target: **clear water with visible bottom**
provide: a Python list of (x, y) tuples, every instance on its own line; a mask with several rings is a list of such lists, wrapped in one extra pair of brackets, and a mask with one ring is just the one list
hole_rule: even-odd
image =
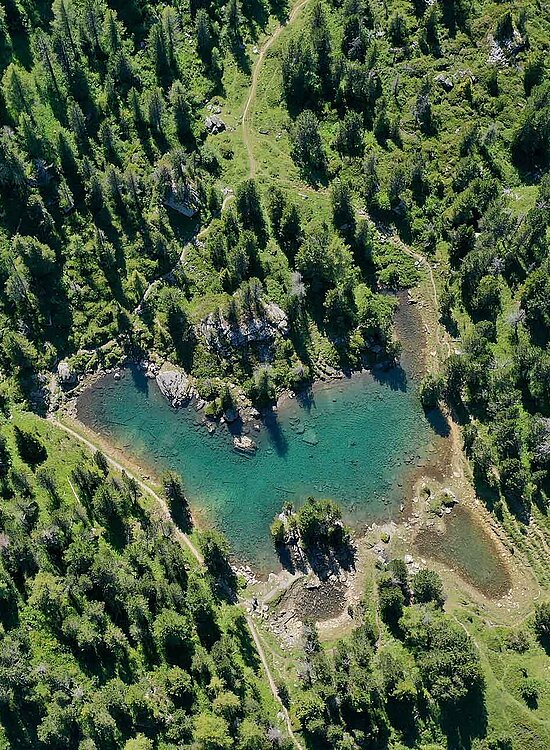
[(439, 561), (455, 570), (463, 578), (474, 586), (489, 598), (500, 598), (510, 589), (511, 581), (507, 566), (503, 560), (497, 543), (481, 525), (472, 510), (459, 504), (445, 520), (445, 531), (436, 531), (432, 528), (421, 530), (416, 539), (416, 547), (421, 554)]
[(239, 454), (232, 448), (232, 436), (226, 426), (218, 426), (211, 436), (200, 422), (205, 418), (192, 407), (173, 410), (155, 384), (137, 369), (129, 368), (118, 382), (109, 374), (80, 396), (77, 415), (82, 422), (156, 474), (172, 469), (181, 475), (192, 506), (207, 521), (226, 533), (236, 557), (266, 571), (276, 563), (269, 533), (269, 525), (286, 500), (298, 504), (310, 495), (332, 498), (341, 505), (346, 519), (352, 523), (379, 521), (393, 516), (403, 497), (403, 487), (407, 473), (423, 455), (430, 431), (415, 390), (403, 369), (397, 367), (385, 372), (363, 374), (317, 387), (307, 396), (287, 400), (277, 411), (266, 418), (259, 432), (249, 431), (259, 448), (253, 456)]

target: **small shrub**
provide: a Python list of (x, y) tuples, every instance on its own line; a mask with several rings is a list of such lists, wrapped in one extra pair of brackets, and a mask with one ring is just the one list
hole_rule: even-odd
[(400, 588), (396, 587), (385, 587), (379, 591), (379, 604), (380, 614), (384, 622), (391, 628), (396, 628), (403, 613), (403, 609), (405, 602), (404, 596)]
[(413, 577), (412, 584), (414, 599), (416, 603), (424, 603), (433, 602), (442, 607), (445, 600), (442, 581), (438, 573), (434, 571), (425, 569), (420, 571)]
[(535, 606), (534, 629), (539, 641), (546, 642), (550, 639), (550, 602), (544, 602)]
[(444, 378), (439, 374), (428, 373), (422, 381), (420, 388), (420, 399), (424, 409), (431, 409), (436, 407), (442, 397), (444, 388)]
[(517, 630), (509, 633), (506, 639), (506, 647), (511, 650), (515, 651), (518, 653), (524, 653), (529, 650), (530, 644), (528, 634), (523, 630)]
[(271, 523), (270, 531), (273, 543), (276, 547), (281, 545), (284, 543), (285, 531), (285, 526), (282, 520), (278, 517)]

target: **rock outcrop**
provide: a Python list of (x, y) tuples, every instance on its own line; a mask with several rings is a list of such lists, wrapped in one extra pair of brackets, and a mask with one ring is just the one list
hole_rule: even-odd
[(162, 369), (156, 376), (156, 381), (159, 388), (163, 394), (174, 408), (178, 408), (187, 403), (195, 393), (189, 377), (183, 370), (169, 369)]
[(66, 387), (70, 387), (76, 385), (78, 377), (76, 373), (67, 361), (63, 360), (58, 364), (57, 371), (58, 380), (61, 386)]
[(443, 89), (447, 92), (449, 92), (454, 88), (454, 84), (452, 80), (448, 77), (443, 74), (440, 74), (435, 77), (434, 81)]
[(239, 412), (235, 407), (231, 407), (222, 414), (226, 422), (229, 423), (235, 422), (239, 417)]
[(211, 314), (198, 325), (198, 333), (212, 350), (223, 355), (227, 355), (234, 349), (254, 344), (268, 344), (274, 341), (277, 336), (287, 336), (289, 332), (289, 326), (287, 316), (279, 306), (273, 303), (266, 303), (263, 307), (261, 315), (252, 316), (233, 324), (222, 317)]
[(226, 129), (226, 125), (224, 121), (216, 114), (212, 114), (206, 118), (205, 123), (205, 127), (208, 133), (216, 135), (222, 132)]

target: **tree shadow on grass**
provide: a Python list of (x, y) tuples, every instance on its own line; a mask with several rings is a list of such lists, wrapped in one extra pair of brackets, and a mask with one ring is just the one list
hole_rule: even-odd
[(452, 710), (443, 711), (441, 717), (441, 727), (447, 738), (449, 750), (471, 750), (474, 740), (484, 738), (487, 732), (487, 714), (484, 695), (481, 690), (475, 690), (459, 706)]
[[(116, 677), (128, 682), (132, 680), (133, 674), (132, 666), (128, 655), (125, 651), (115, 659), (110, 652), (104, 650), (103, 655), (92, 654), (78, 659), (82, 668), (90, 677), (98, 679), (102, 684)], [(153, 660), (158, 661), (158, 654)], [(145, 650), (147, 645), (142, 644)]]
[(238, 644), (240, 652), (247, 667), (251, 668), (256, 673), (258, 673), (261, 663), (250, 632), (247, 626), (244, 616), (238, 620), (235, 630), (235, 638)]
[(246, 0), (246, 16), (249, 21), (248, 30), (253, 41), (257, 41), (260, 35), (260, 32), (264, 33), (266, 29), (269, 18), (269, 11), (267, 5), (261, 0)]
[(174, 523), (178, 528), (178, 529), (184, 533), (191, 533), (193, 526), (192, 518), (190, 513), (189, 506), (179, 502), (170, 502), (169, 506), (171, 517)]
[(313, 169), (303, 165), (300, 169), (300, 175), (304, 182), (313, 187), (320, 188), (328, 188), (329, 184), (329, 178), (326, 169)]
[(308, 324), (307, 316), (303, 314), (291, 322), (290, 333), (290, 339), (301, 362), (305, 363), (311, 369), (312, 363), (309, 351), (309, 347), (311, 340)]
[(14, 597), (8, 600), (4, 599), (2, 608), (0, 611), (0, 623), (4, 628), (6, 630), (10, 630), (19, 626), (19, 613), (16, 601), (16, 596), (14, 593)]
[(387, 705), (387, 712), (391, 725), (402, 733), (404, 744), (412, 748), (416, 746), (419, 738), (418, 726), (415, 720), (415, 715), (414, 706), (406, 702), (393, 699), (389, 699)]
[(289, 13), (289, 3), (285, 0), (270, 0), (269, 6), (270, 8), (270, 13), (276, 17), (280, 24), (284, 24), (288, 21)]
[(235, 38), (230, 41), (230, 46), (231, 52), (239, 69), (246, 75), (250, 75), (252, 68), (250, 58), (247, 53), (245, 47), (240, 38)]
[(481, 500), (489, 511), (493, 511), (495, 505), (499, 499), (499, 493), (495, 488), (490, 486), (484, 477), (474, 467), (473, 476), (473, 480), (476, 497)]
[(130, 528), (125, 519), (117, 515), (111, 515), (106, 526), (106, 535), (111, 546), (119, 552), (122, 552), (126, 547), (128, 543), (130, 532)]
[(460, 426), (464, 426), (470, 423), (471, 419), (468, 410), (462, 401), (450, 397), (447, 401), (449, 406), (452, 420)]
[(34, 727), (38, 726), (42, 718), (34, 704), (29, 702), (25, 706), (24, 712), (15, 706), (3, 705), (0, 706), (0, 721), (5, 732), (7, 743), (6, 747), (12, 748), (14, 750), (25, 750), (28, 748), (38, 747), (38, 739), (35, 734)]

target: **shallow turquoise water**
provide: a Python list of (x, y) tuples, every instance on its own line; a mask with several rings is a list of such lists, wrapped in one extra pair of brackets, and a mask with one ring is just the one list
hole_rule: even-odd
[(172, 410), (153, 381), (149, 381), (137, 370), (127, 370), (120, 382), (107, 375), (78, 399), (78, 416), (87, 425), (158, 474), (167, 469), (180, 473), (192, 505), (226, 534), (237, 557), (264, 568), (276, 563), (269, 536), (269, 525), (285, 501), (300, 502), (310, 495), (334, 498), (341, 506), (347, 520), (353, 523), (385, 519), (392, 515), (403, 498), (402, 488), (407, 472), (421, 456), (430, 431), (416, 396), (403, 370), (396, 368), (388, 372), (358, 376), (316, 389), (309, 399), (289, 399), (258, 433), (250, 433), (260, 447), (254, 456), (243, 456), (233, 450), (231, 434), (221, 425), (212, 436), (198, 423), (204, 418), (192, 408)]
[(421, 554), (441, 562), (456, 571), (466, 580), (487, 596), (491, 598), (500, 598), (510, 589), (511, 581), (507, 566), (503, 563), (497, 544), (477, 520), (473, 512), (459, 503), (445, 519), (445, 531), (434, 531), (434, 529), (423, 529), (416, 538), (415, 545)]

